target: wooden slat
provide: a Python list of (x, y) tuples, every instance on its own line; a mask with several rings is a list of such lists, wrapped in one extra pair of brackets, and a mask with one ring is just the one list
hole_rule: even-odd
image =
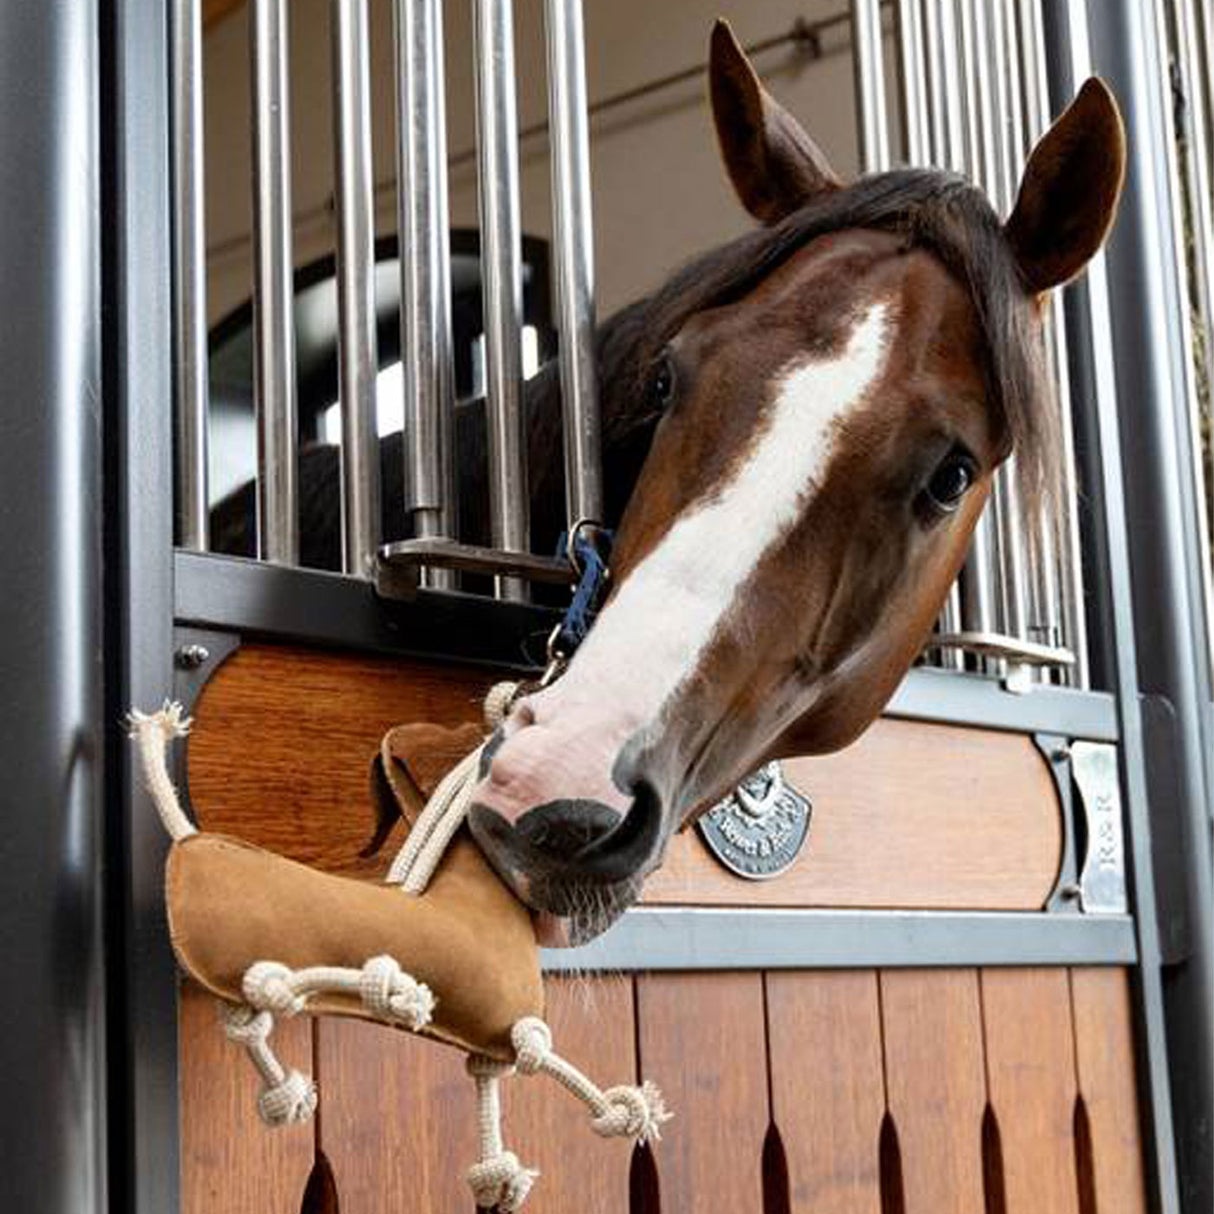
[(333, 872), (365, 875), (382, 874), (402, 839), (399, 826), (373, 859), (358, 856), (374, 834), (375, 818), (369, 791), (370, 767), (385, 731), (402, 722), (424, 721), (448, 727), (480, 719), (480, 700), (494, 678), (485, 671), (446, 664), (336, 653), (299, 647), (252, 644), (244, 646), (216, 672), (196, 704), (188, 754), (190, 803), (206, 829), (232, 834), (298, 861)]
[[(181, 1115), (181, 1210), (186, 1214), (297, 1214), (314, 1158), (313, 1127), (306, 1125), (271, 1130), (261, 1122), (255, 1109), (261, 1082), (243, 1050), (227, 1040), (219, 1023), (219, 1001), (188, 982), (182, 988), (179, 1012), (179, 1083)], [(277, 1024), (270, 1042), (285, 1066), (311, 1073), (311, 1020), (300, 1018)]]
[(1007, 1214), (1077, 1214), (1078, 1200), (1073, 1129), (1075, 1097), (1075, 1066), (1067, 972), (1061, 968), (988, 969), (981, 973), (989, 1097), (1000, 1131)]
[(906, 1214), (976, 1214), (984, 1209), (981, 1144), (981, 1125), (985, 1104), (981, 1023), (977, 973), (971, 970), (884, 970), (880, 976), (888, 1106), (896, 1127), (900, 1150)]
[[(528, 1214), (564, 1214), (579, 1210), (627, 1214), (631, 1144), (619, 1139), (605, 1140), (592, 1133), (589, 1114), (556, 1084), (544, 1078), (520, 1077), (506, 1081), (503, 1094), (505, 1141), (527, 1165), (537, 1168), (542, 1176), (527, 1201)], [(635, 1082), (636, 1064), (634, 1006), (632, 980), (625, 977), (602, 978), (550, 978), (547, 983), (547, 1020), (553, 1031), (554, 1047), (603, 1087)]]
[(317, 1140), (332, 1167), (342, 1214), (409, 1214), (433, 1211), (445, 1214), (470, 1214), (475, 1205), (463, 1177), (476, 1157), (475, 1099), (461, 1052), (376, 1025), (327, 1017), (317, 1023), (317, 1073), (321, 1098)]
[[(1061, 847), (1059, 810), (1049, 772), (1030, 739), (1016, 734), (885, 719), (840, 755), (786, 761), (786, 772), (815, 802), (809, 844), (791, 871), (773, 882), (745, 882), (720, 867), (692, 831), (673, 839), (666, 863), (647, 885), (645, 902), (680, 904), (1029, 909), (1041, 906), (1055, 882)], [(400, 840), (399, 829), (371, 860), (357, 855), (374, 833), (374, 816), (367, 785), (370, 764), (383, 732), (397, 723), (425, 721), (448, 727), (479, 719), (480, 701), (493, 676), (475, 668), (249, 643), (223, 665), (199, 698), (189, 749), (190, 800), (202, 823), (326, 870), (361, 875), (380, 874)]]
[(691, 831), (673, 840), (665, 866), (646, 884), (646, 902), (756, 905), (1013, 909), (1040, 909), (1054, 886), (1062, 852), (1061, 818), (1056, 792), (1047, 766), (1030, 738), (1017, 734), (884, 718), (875, 723), (856, 743), (835, 755), (784, 760), (786, 778), (809, 797), (814, 806), (808, 841), (794, 867), (774, 881), (756, 883), (737, 878), (718, 865)]
[(1129, 983), (1125, 970), (1106, 968), (1075, 968), (1071, 976), (1078, 1084), (1086, 1108), (1091, 1134), (1094, 1190), (1098, 1214), (1145, 1214), (1146, 1202), (1139, 1112), (1135, 1081), (1135, 1064)]
[(645, 1076), (660, 1084), (675, 1115), (666, 1126), (654, 1152), (660, 1181), (662, 1209), (687, 1214), (719, 1214), (723, 1211), (757, 1211), (763, 1208), (761, 1163), (763, 1145), (769, 1119), (762, 979), (753, 972), (640, 976), (636, 982), (641, 1065)]
[(880, 1129), (885, 1107), (877, 978), (873, 971), (775, 972), (766, 976), (773, 1119), (781, 1134), (789, 1169), (791, 1214), (881, 1214), (878, 1156)]

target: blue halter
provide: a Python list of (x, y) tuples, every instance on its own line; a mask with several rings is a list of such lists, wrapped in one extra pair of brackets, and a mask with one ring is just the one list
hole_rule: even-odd
[(562, 533), (558, 543), (558, 553), (568, 558), (579, 576), (570, 605), (549, 639), (548, 652), (550, 661), (567, 662), (587, 635), (605, 597), (609, 574), (608, 562), (613, 540), (613, 533), (592, 523), (582, 521), (573, 528), (571, 545), (568, 533)]

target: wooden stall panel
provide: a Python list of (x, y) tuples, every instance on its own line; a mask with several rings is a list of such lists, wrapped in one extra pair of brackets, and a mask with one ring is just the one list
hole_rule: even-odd
[(637, 977), (637, 1008), (642, 1074), (660, 1084), (675, 1116), (666, 1126), (654, 1153), (660, 1184), (662, 1209), (680, 1214), (711, 1214), (763, 1210), (762, 1153), (769, 1118), (762, 976), (754, 973), (694, 973)]
[[(182, 987), (179, 1009), (179, 1079), (181, 1128), (182, 1214), (298, 1214), (314, 1157), (313, 1129), (309, 1125), (271, 1129), (262, 1123), (256, 1110), (260, 1081), (244, 1050), (228, 1041), (220, 1025), (220, 1002), (188, 981)], [(308, 1073), (312, 1071), (311, 1020), (301, 1018), (277, 1023), (270, 1042), (284, 1065)]]
[(1078, 1202), (1073, 1125), (1075, 1097), (1075, 1068), (1067, 972), (1061, 968), (985, 969), (981, 978), (990, 1103), (999, 1127), (1007, 1214), (1077, 1214)]
[(401, 1032), (353, 1020), (326, 1018), (317, 1023), (317, 1075), (320, 1093), (317, 1140), (332, 1168), (341, 1214), (470, 1214), (475, 1206), (464, 1178), (477, 1153), (475, 1099), (461, 1052)]
[[(880, 973), (881, 1019), (884, 1042), (888, 1107), (897, 1131), (906, 1214), (977, 1214), (985, 1209), (982, 1169), (981, 1124), (986, 1101), (978, 976), (973, 970), (894, 970)], [(1034, 1214), (1047, 1214), (1045, 1207)]]
[(1091, 1186), (1098, 1214), (1144, 1214), (1146, 1207), (1140, 1118), (1135, 1081), (1135, 1064), (1129, 983), (1126, 971), (1112, 968), (1075, 968), (1071, 973), (1072, 996), (1078, 1085), (1085, 1106), (1091, 1135)]
[[(373, 858), (359, 856), (374, 834), (375, 818), (369, 791), (371, 765), (384, 733), (395, 724), (422, 721), (448, 727), (481, 720), (481, 699), (494, 677), (484, 670), (439, 663), (375, 657), (290, 646), (247, 644), (230, 657), (210, 680), (195, 707), (188, 752), (189, 798), (194, 812), (205, 829), (232, 834), (290, 858), (332, 872), (369, 875), (383, 873), (403, 838), (400, 826)], [(463, 755), (451, 754), (452, 765)]]
[[(601, 1139), (591, 1130), (589, 1113), (557, 1085), (544, 1077), (518, 1077), (503, 1084), (504, 1140), (526, 1165), (539, 1169), (542, 1178), (527, 1199), (528, 1214), (566, 1214), (581, 1210), (614, 1214), (628, 1214), (631, 1143), (618, 1139)], [(635, 1082), (637, 1065), (632, 978), (623, 977), (547, 979), (547, 1021), (552, 1029), (555, 1048), (603, 1087)]]
[(1049, 769), (1030, 738), (1019, 734), (882, 718), (855, 743), (835, 755), (784, 760), (785, 775), (814, 805), (808, 841), (792, 868), (776, 880), (757, 883), (739, 879), (718, 865), (691, 830), (673, 840), (665, 866), (646, 883), (646, 902), (752, 905), (1017, 909), (1040, 909), (1055, 885), (1062, 851), (1061, 811)]
[[(899, 720), (879, 720), (858, 742), (836, 755), (786, 760), (786, 775), (815, 803), (808, 844), (791, 870), (775, 881), (756, 883), (739, 879), (717, 864), (691, 830), (673, 839), (665, 866), (646, 884), (645, 902), (671, 904), (1038, 909), (1054, 887), (1062, 849), (1060, 809), (1047, 766), (1028, 737), (1011, 733)], [(359, 856), (376, 829), (368, 786), (370, 765), (384, 731), (401, 722), (427, 721), (447, 727), (480, 720), (480, 702), (493, 677), (484, 669), (250, 642), (221, 666), (198, 699), (189, 747), (189, 795), (194, 811), (207, 829), (225, 831), (326, 871), (365, 875), (381, 874), (401, 839), (399, 827), (374, 857)]]
[(773, 1121), (780, 1131), (789, 1169), (790, 1214), (882, 1214), (879, 1174), (879, 1138), (885, 1106), (877, 977), (874, 971), (775, 972), (766, 976)]

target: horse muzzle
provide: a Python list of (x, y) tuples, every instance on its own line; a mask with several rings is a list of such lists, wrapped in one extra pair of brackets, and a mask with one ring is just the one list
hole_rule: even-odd
[[(644, 780), (635, 781), (626, 794), (614, 782), (603, 747), (591, 747), (600, 753), (579, 756), (560, 733), (533, 726), (489, 743), (480, 781), (471, 794), (468, 824), (476, 841), (500, 877), (523, 903), (537, 913), (537, 932), (543, 944), (562, 948), (582, 943), (601, 933), (638, 897), (644, 877), (656, 866), (663, 843), (663, 811), (658, 793)], [(598, 770), (602, 778), (587, 778), (585, 773)]]

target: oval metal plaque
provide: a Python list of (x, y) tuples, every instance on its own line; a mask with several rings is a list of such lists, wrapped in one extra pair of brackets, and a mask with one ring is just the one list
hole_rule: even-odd
[(770, 879), (786, 871), (797, 857), (807, 837), (812, 807), (808, 799), (787, 784), (779, 761), (772, 761), (744, 780), (734, 792), (703, 814), (697, 821), (697, 828), (707, 847), (722, 865), (740, 877), (755, 880)]

